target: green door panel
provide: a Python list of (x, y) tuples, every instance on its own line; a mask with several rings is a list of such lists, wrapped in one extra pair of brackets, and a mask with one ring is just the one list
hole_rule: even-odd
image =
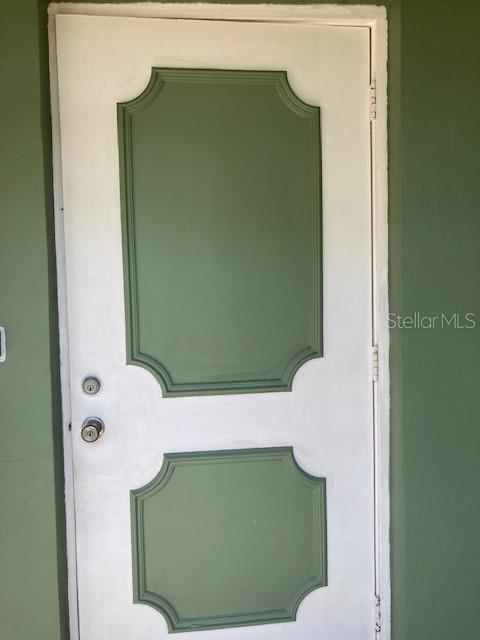
[(237, 71), (153, 68), (149, 85), (137, 99), (118, 105), (118, 121), (123, 232), (128, 362), (148, 368), (158, 379), (166, 396), (290, 390), (293, 376), (302, 363), (322, 354), (321, 301), (321, 189), (319, 108), (305, 104), (291, 91), (285, 71)]
[(164, 614), (171, 632), (240, 626), (294, 620), (301, 600), (313, 589), (326, 585), (326, 479), (308, 475), (296, 464), (291, 447), (167, 454), (159, 474), (147, 485), (131, 492), (134, 586), (134, 600), (152, 606)]

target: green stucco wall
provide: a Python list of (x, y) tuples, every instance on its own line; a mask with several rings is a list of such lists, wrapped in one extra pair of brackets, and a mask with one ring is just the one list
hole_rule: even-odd
[[(4, 581), (0, 594), (0, 637), (4, 640), (54, 640), (67, 637), (63, 500), (53, 242), (47, 70), (46, 4), (37, 0), (2, 0), (0, 7), (0, 322), (8, 331), (8, 360), (0, 366), (0, 571)], [(480, 142), (480, 3), (476, 0), (394, 0), (389, 6), (390, 32), (390, 250), (391, 306), (394, 311), (431, 313), (474, 312), (480, 314), (480, 182), (477, 177)], [(448, 329), (392, 331), (392, 571), (394, 640), (447, 640), (480, 637), (480, 568), (479, 564), (480, 516), (477, 497), (480, 489), (480, 366), (480, 329), (469, 331)]]
[[(394, 640), (452, 640), (480, 638), (480, 417), (480, 325), (474, 330), (401, 330), (392, 333), (392, 519)], [(480, 2), (476, 0), (403, 0), (401, 15), (401, 119), (399, 192), (392, 202), (390, 234), (391, 308), (406, 313), (418, 311), (428, 314), (475, 312), (480, 321), (480, 108)]]
[(0, 323), (7, 331), (7, 361), (0, 365), (0, 572), (2, 579), (0, 594), (0, 639), (5, 640), (58, 640), (66, 628), (65, 555), (62, 503), (61, 432), (59, 426), (59, 408), (53, 238), (51, 200), (51, 176), (49, 152), (46, 51), (40, 49), (40, 25), (45, 26), (45, 16), (40, 17), (37, 3), (26, 0), (1, 0), (0, 9)]

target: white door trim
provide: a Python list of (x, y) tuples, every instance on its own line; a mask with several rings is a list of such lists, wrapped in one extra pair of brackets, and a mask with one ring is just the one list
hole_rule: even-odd
[(65, 273), (62, 179), (55, 28), (55, 19), (58, 14), (164, 18), (264, 22), (287, 22), (368, 28), (370, 35), (371, 67), (371, 82), (375, 85), (376, 115), (371, 122), (372, 236), (372, 346), (378, 347), (378, 377), (372, 381), (373, 389), (374, 458), (375, 542), (375, 577), (376, 593), (372, 595), (372, 615), (374, 615), (377, 596), (381, 602), (380, 628), (376, 635), (378, 640), (390, 640), (390, 549), (389, 538), (390, 516), (389, 490), (390, 400), (388, 305), (388, 200), (387, 143), (387, 23), (385, 7), (369, 5), (283, 5), (267, 4), (245, 5), (153, 3), (116, 4), (56, 3), (49, 4), (49, 55), (51, 98), (56, 253), (58, 292), (60, 357), (65, 469), (65, 493), (67, 532), (68, 593), (71, 639), (79, 640), (76, 569), (75, 516), (73, 482), (73, 465), (70, 420), (69, 348), (67, 326), (67, 297)]

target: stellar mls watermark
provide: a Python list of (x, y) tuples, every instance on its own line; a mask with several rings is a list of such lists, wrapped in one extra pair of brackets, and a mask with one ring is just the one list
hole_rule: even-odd
[(415, 312), (412, 314), (401, 314), (393, 312), (388, 314), (388, 323), (389, 329), (474, 329), (477, 325), (477, 316), (474, 312), (462, 313), (457, 312), (451, 313), (443, 313), (439, 315), (432, 315)]

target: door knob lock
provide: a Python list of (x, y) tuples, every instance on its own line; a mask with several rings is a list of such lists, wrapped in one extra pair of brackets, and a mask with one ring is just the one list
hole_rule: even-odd
[(103, 433), (105, 429), (104, 423), (100, 418), (96, 417), (89, 417), (85, 419), (82, 425), (81, 432), (81, 436), (84, 441), (88, 443), (92, 443), (97, 441)]

